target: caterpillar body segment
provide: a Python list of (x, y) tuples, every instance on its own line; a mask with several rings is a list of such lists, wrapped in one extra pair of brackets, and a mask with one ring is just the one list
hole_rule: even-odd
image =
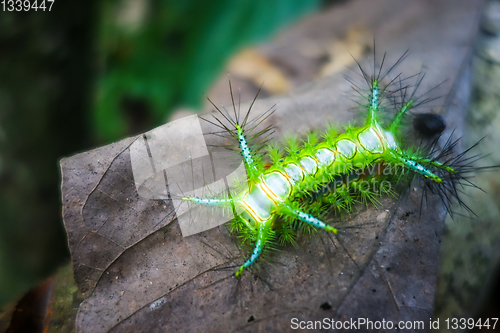
[[(381, 76), (382, 65), (377, 75), (369, 76), (361, 69), (370, 89), (365, 108), (367, 116), (364, 125), (359, 127), (349, 126), (340, 135), (332, 128), (328, 128), (325, 133), (312, 132), (302, 144), (289, 137), (286, 156), (277, 146), (270, 146), (267, 152), (272, 162), (264, 168), (261, 157), (248, 143), (273, 131), (271, 125), (252, 136), (254, 129), (275, 111), (271, 109), (251, 122), (249, 116), (254, 100), (242, 121), (233, 101), (234, 119), (226, 110), (216, 109), (229, 125), (215, 117), (216, 122), (208, 121), (223, 130), (236, 140), (245, 165), (248, 177), (246, 186), (238, 193), (230, 198), (183, 198), (203, 205), (232, 206), (235, 214), (232, 224), (232, 230), (238, 232), (244, 240), (252, 243), (255, 250), (234, 275), (239, 275), (259, 258), (264, 250), (277, 240), (281, 243), (295, 243), (295, 234), (300, 223), (335, 233), (337, 229), (324, 222), (321, 217), (326, 207), (334, 207), (340, 212), (350, 211), (355, 202), (378, 204), (377, 198), (384, 193), (393, 193), (391, 187), (401, 176), (385, 172), (400, 167), (402, 171), (422, 176), (427, 187), (441, 186), (437, 193), (449, 210), (449, 199), (459, 197), (455, 187), (463, 178), (458, 171), (462, 165), (459, 159), (452, 159), (442, 162), (431, 156), (420, 152), (413, 153), (402, 148), (398, 139), (399, 127), (404, 116), (415, 106), (421, 104), (414, 97), (415, 89), (409, 98), (403, 97), (396, 114), (386, 127), (382, 126), (379, 114), (382, 106), (394, 94), (408, 88), (389, 91), (394, 79), (387, 85), (380, 84), (394, 66)], [(447, 155), (452, 148), (450, 143), (445, 150)], [(377, 172), (372, 172), (376, 166), (380, 167)], [(421, 82), (420, 74), (417, 84)]]

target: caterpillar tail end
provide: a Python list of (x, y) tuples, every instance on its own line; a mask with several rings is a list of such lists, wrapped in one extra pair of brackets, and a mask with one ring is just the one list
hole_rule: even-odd
[(245, 265), (241, 265), (243, 266), (240, 266), (238, 270), (236, 271), (235, 276), (236, 277), (240, 276), (244, 270), (245, 269)]
[(338, 230), (335, 228), (328, 225), (326, 225), (324, 229), (327, 231), (330, 231), (334, 233), (334, 234), (338, 234)]

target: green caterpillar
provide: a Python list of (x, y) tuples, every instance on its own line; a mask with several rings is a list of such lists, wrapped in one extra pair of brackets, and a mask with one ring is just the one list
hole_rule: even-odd
[[(232, 231), (237, 232), (243, 240), (253, 244), (253, 252), (234, 274), (238, 276), (255, 262), (266, 248), (278, 241), (282, 244), (295, 243), (296, 231), (310, 226), (337, 234), (337, 229), (321, 220), (321, 216), (325, 209), (332, 206), (341, 212), (350, 211), (354, 202), (377, 203), (377, 197), (386, 193), (392, 193), (395, 184), (408, 176), (420, 175), (424, 181), (425, 187), (438, 195), (450, 213), (452, 199), (458, 199), (459, 203), (457, 186), (467, 182), (465, 174), (478, 169), (471, 166), (471, 159), (465, 156), (467, 151), (451, 158), (452, 149), (458, 143), (449, 139), (444, 148), (438, 151), (435, 144), (428, 150), (404, 150), (400, 142), (400, 127), (404, 116), (415, 107), (429, 101), (414, 96), (424, 75), (418, 75), (412, 94), (406, 96), (411, 86), (403, 86), (404, 80), (399, 79), (399, 87), (394, 89), (396, 78), (387, 84), (382, 84), (383, 80), (404, 56), (393, 66), (382, 75), (383, 60), (377, 74), (369, 75), (358, 65), (369, 87), (369, 94), (362, 105), (366, 112), (366, 121), (359, 127), (347, 126), (342, 134), (330, 126), (324, 133), (312, 132), (300, 143), (294, 138), (287, 139), (287, 148), (281, 149), (274, 145), (268, 145), (266, 157), (255, 152), (249, 143), (271, 132), (271, 126), (254, 134), (254, 130), (275, 111), (271, 109), (253, 121), (249, 121), (250, 112), (257, 96), (253, 100), (245, 116), (241, 117), (236, 110), (231, 84), (230, 89), (233, 105), (234, 117), (218, 108), (212, 103), (223, 118), (214, 117), (216, 122), (205, 120), (220, 128), (237, 142), (247, 174), (246, 184), (234, 195), (206, 198), (187, 196), (181, 199), (198, 204), (231, 209), (234, 214), (231, 224)], [(382, 125), (381, 112), (389, 101), (393, 103), (397, 99), (397, 113), (387, 125)], [(265, 158), (271, 162), (265, 165)]]

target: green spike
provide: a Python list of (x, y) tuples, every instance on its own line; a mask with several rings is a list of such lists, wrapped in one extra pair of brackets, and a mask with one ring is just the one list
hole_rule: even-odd
[(412, 108), (413, 104), (413, 100), (409, 100), (409, 101), (403, 104), (403, 105), (391, 122), (391, 123), (387, 129), (389, 131), (393, 133), (397, 130), (405, 114)]

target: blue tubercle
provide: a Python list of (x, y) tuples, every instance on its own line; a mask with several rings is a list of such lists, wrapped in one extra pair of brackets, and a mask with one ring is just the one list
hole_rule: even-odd
[(246, 168), (247, 172), (251, 178), (257, 177), (260, 173), (254, 161), (246, 139), (244, 135), (244, 129), (240, 125), (236, 124), (236, 126), (239, 144)]

